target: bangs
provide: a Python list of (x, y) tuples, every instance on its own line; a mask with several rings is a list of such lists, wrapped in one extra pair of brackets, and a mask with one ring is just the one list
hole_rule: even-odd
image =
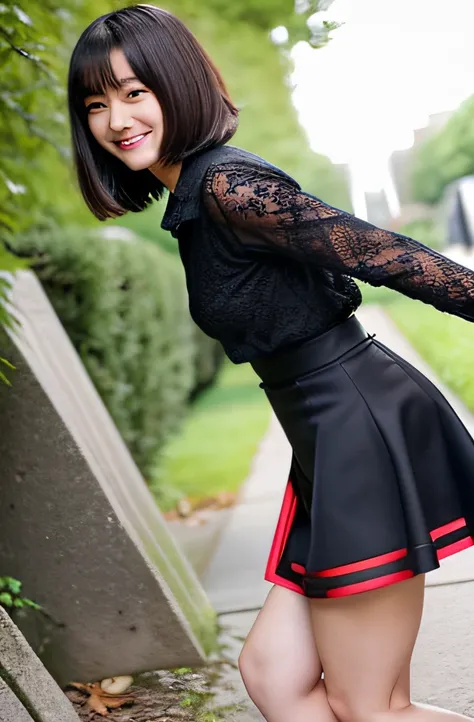
[(111, 51), (121, 46), (103, 24), (93, 38), (89, 38), (86, 52), (77, 52), (71, 63), (71, 80), (75, 93), (75, 98), (81, 102), (88, 96), (105, 94), (107, 87), (117, 90), (121, 87), (119, 80), (114, 75), (110, 59)]
[(87, 59), (83, 64), (79, 78), (80, 91), (83, 98), (92, 95), (100, 95), (105, 94), (107, 88), (113, 88), (117, 90), (121, 87), (119, 81), (115, 76), (112, 69), (110, 61), (110, 54), (105, 54), (102, 49), (101, 57), (92, 57)]

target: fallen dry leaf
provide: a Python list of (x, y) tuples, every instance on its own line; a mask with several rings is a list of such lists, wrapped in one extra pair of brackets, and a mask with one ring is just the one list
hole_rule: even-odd
[(175, 508), (163, 513), (163, 516), (169, 521), (175, 521), (181, 519), (186, 519), (196, 513), (204, 510), (209, 511), (217, 510), (227, 508), (235, 505), (238, 494), (235, 492), (225, 492), (225, 491), (213, 496), (209, 496), (200, 498), (184, 497), (178, 502)]
[(176, 507), (179, 515), (182, 517), (188, 517), (192, 512), (192, 506), (189, 500), (184, 498), (178, 502)]
[(127, 704), (132, 704), (135, 700), (133, 695), (128, 695), (109, 693), (103, 690), (100, 683), (86, 684), (71, 682), (70, 686), (88, 695), (87, 705), (97, 714), (106, 717), (109, 709), (117, 709)]
[(91, 694), (87, 701), (87, 705), (96, 713), (102, 716), (108, 716), (108, 710), (105, 704), (101, 700), (99, 696), (95, 694)]

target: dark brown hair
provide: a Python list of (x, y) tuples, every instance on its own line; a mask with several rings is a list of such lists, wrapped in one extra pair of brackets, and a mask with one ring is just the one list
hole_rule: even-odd
[(104, 93), (106, 87), (120, 88), (118, 80), (114, 77), (110, 62), (110, 52), (117, 48), (122, 50), (138, 79), (155, 94), (163, 112), (164, 133), (160, 153), (160, 161), (165, 165), (174, 164), (197, 152), (227, 142), (236, 131), (238, 111), (232, 102), (219, 72), (194, 36), (178, 18), (166, 11), (151, 5), (134, 5), (99, 17), (82, 33), (73, 52), (69, 67), (68, 98), (75, 165), (81, 191), (90, 210), (101, 220), (122, 215), (128, 211), (142, 211), (153, 199), (163, 196), (164, 186), (148, 169), (133, 172), (124, 163), (101, 147), (89, 130), (84, 100), (87, 96)]

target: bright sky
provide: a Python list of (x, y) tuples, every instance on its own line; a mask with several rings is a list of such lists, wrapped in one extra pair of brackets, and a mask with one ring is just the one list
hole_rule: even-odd
[(313, 150), (327, 154), (335, 162), (347, 162), (363, 171), (365, 189), (380, 187), (388, 155), (392, 150), (409, 147), (413, 140), (412, 129), (425, 125), (429, 114), (455, 108), (474, 91), (474, 0), (335, 0), (324, 16), (328, 19), (346, 22), (344, 26), (333, 33), (333, 39), (326, 48), (314, 50), (306, 43), (300, 43), (291, 51), (295, 62), (294, 80), (297, 85), (294, 94), (294, 101)]

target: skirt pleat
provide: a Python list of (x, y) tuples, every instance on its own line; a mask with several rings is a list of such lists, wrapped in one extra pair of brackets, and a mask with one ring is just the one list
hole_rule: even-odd
[[(297, 349), (298, 367), (305, 366), (304, 373), (280, 381), (273, 372), (270, 384), (265, 379), (266, 366), (255, 369), (261, 374), (263, 387), (293, 449), (291, 469), (264, 578), (310, 597), (340, 597), (379, 588), (437, 568), (441, 559), (473, 545), (474, 515), (474, 443), (467, 430), (440, 391), (414, 367), (361, 329), (361, 340), (350, 348), (327, 363), (327, 347), (334, 342), (330, 331), (322, 337), (320, 347), (323, 366), (319, 362), (318, 341), (312, 343), (305, 358), (305, 348)], [(353, 317), (336, 331), (343, 341), (346, 327), (352, 339), (357, 320)], [(285, 370), (292, 368), (291, 353), (285, 361)]]

